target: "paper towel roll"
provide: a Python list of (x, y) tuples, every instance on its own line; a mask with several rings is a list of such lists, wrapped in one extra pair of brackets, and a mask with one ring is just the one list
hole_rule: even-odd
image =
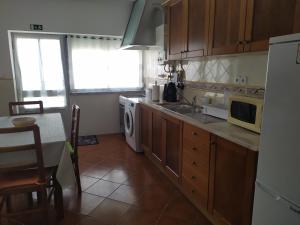
[(159, 101), (160, 88), (159, 87), (156, 82), (155, 83), (152, 88), (152, 101)]
[(160, 91), (159, 98), (159, 102), (162, 103), (163, 103), (164, 99), (163, 101), (164, 86), (165, 85), (160, 85), (159, 88), (159, 93)]

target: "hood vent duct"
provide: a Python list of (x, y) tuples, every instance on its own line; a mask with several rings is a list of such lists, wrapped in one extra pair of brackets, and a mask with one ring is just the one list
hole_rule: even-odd
[(121, 47), (122, 49), (135, 50), (145, 50), (157, 47), (156, 46), (156, 27), (160, 26), (160, 25), (164, 24), (164, 11), (161, 5), (161, 0), (136, 0), (133, 4), (133, 6), (130, 17), (123, 39)]

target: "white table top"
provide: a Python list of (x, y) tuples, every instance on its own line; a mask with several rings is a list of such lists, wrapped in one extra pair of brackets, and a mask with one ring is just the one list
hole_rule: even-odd
[[(27, 115), (36, 119), (36, 124), (40, 127), (41, 143), (44, 144), (59, 142), (66, 142), (66, 137), (64, 128), (61, 116), (59, 113), (47, 113), (45, 114), (41, 114)], [(33, 139), (32, 132), (26, 132), (24, 133), (20, 133), (20, 135), (12, 134), (0, 134), (0, 146), (9, 146), (21, 144), (33, 144)], [(25, 117), (23, 116), (14, 116), (10, 117), (0, 117), (0, 128), (14, 127), (11, 122), (13, 118), (20, 117)]]
[[(62, 153), (64, 149), (66, 138), (65, 132), (61, 116), (59, 113), (48, 113), (44, 114), (26, 115), (28, 116), (36, 118), (36, 124), (39, 126), (43, 153), (44, 163), (46, 167), (53, 166), (57, 166), (61, 158)], [(24, 132), (16, 134), (0, 134), (0, 146), (4, 147), (13, 146), (32, 144), (34, 140), (32, 132)], [(34, 156), (33, 151), (30, 155), (28, 152), (19, 152), (17, 153), (2, 153), (0, 159), (0, 164), (13, 163), (17, 163), (24, 160), (28, 161), (32, 161)], [(13, 127), (11, 120), (16, 117), (22, 117), (20, 116), (16, 116), (12, 117), (0, 117), (0, 128)]]

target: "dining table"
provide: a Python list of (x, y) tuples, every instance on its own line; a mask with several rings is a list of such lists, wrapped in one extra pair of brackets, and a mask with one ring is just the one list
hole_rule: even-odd
[[(67, 138), (62, 118), (60, 113), (44, 113), (42, 114), (31, 114), (25, 116), (35, 118), (36, 122), (35, 123), (39, 126), (43, 156), (44, 164), (45, 168), (55, 168), (56, 174), (56, 179), (63, 195), (62, 189), (74, 188), (76, 184), (76, 180), (70, 155), (68, 149)], [(0, 134), (0, 147), (6, 147), (31, 144), (34, 144), (33, 134), (32, 132), (21, 132), (23, 133)], [(0, 162), (0, 166), (7, 164), (29, 163), (35, 160), (35, 156), (34, 151), (24, 152), (15, 152), (1, 153)], [(13, 126), (12, 119), (20, 117), (24, 117), (24, 115), (20, 116), (10, 116), (0, 117), (0, 128), (8, 128)], [(63, 201), (60, 205), (60, 215), (57, 217), (63, 217)], [(61, 202), (64, 198), (61, 196)]]

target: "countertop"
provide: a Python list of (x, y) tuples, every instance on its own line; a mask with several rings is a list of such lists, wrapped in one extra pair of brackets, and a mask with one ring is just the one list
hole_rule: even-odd
[(152, 108), (160, 111), (176, 118), (188, 123), (205, 130), (218, 136), (235, 143), (251, 150), (255, 151), (259, 151), (259, 145), (260, 135), (248, 130), (229, 123), (227, 121), (219, 119), (215, 122), (211, 123), (204, 123), (191, 117), (181, 114), (172, 111), (160, 105), (156, 102), (149, 101), (144, 98), (138, 98), (139, 103), (146, 105)]

